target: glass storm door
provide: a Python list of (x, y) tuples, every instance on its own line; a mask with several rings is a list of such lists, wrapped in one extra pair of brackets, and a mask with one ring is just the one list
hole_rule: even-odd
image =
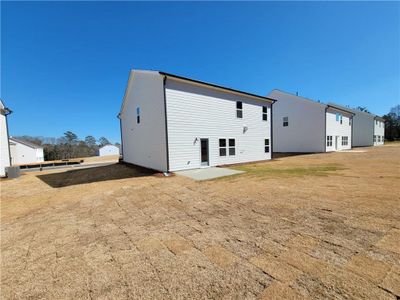
[(208, 166), (209, 164), (209, 152), (208, 139), (201, 139), (201, 166)]

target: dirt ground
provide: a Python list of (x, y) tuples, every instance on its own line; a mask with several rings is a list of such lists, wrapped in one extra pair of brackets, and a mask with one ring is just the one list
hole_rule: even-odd
[(196, 182), (180, 176), (158, 177), (147, 171), (121, 165), (115, 165), (68, 171), (63, 170), (29, 173), (15, 180), (1, 180), (1, 299), (129, 299), (182, 299), (186, 298), (265, 299), (400, 299), (400, 144), (380, 147), (357, 149), (351, 152), (281, 157), (273, 161), (235, 167), (247, 170), (246, 174), (203, 182)]

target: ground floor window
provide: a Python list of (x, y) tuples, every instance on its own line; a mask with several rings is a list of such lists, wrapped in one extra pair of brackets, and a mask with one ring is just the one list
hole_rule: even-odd
[(348, 144), (348, 136), (342, 136), (342, 146), (347, 146)]
[(225, 150), (227, 150), (226, 143), (226, 139), (219, 139), (219, 155), (222, 156), (226, 156), (227, 151)]
[(380, 142), (380, 136), (378, 134), (377, 138), (377, 141)]
[(374, 135), (373, 138), (374, 144), (376, 141), (376, 135)]
[(264, 142), (264, 149), (265, 153), (269, 153), (270, 152), (270, 148), (269, 139), (265, 139)]
[(229, 139), (229, 156), (234, 156), (235, 154), (235, 139)]
[(333, 145), (333, 137), (331, 136), (327, 136), (327, 146), (330, 147)]

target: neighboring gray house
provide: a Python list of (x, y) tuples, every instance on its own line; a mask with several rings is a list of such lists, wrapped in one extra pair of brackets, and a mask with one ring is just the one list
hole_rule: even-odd
[(335, 151), (352, 149), (352, 119), (353, 113), (348, 109), (332, 104), (326, 104), (279, 90), (275, 89), (267, 95), (277, 101), (273, 106), (273, 128), (274, 152), (293, 153), (306, 153)]
[(145, 167), (165, 172), (255, 161), (259, 161), (271, 159), (272, 146), (271, 121), (271, 108), (275, 100), (268, 97), (261, 96), (167, 73), (156, 71), (131, 70), (121, 109), (119, 114), (121, 129), (121, 145), (123, 161)]
[(385, 120), (379, 116), (366, 112), (355, 109), (353, 109), (335, 104), (331, 103), (331, 105), (335, 105), (338, 107), (349, 110), (354, 113), (353, 120), (353, 140), (352, 142), (354, 147), (358, 147), (382, 145), (384, 142), (384, 124)]

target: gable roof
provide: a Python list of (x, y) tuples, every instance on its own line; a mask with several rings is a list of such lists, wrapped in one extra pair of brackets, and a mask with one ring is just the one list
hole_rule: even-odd
[(19, 139), (12, 137), (9, 138), (10, 142), (19, 143), (34, 149), (43, 149), (43, 147), (39, 145)]
[(353, 115), (355, 114), (349, 109), (345, 107), (340, 106), (333, 103), (329, 103), (327, 104), (308, 98), (291, 93), (278, 89), (274, 89), (268, 94), (279, 93), (291, 96), (292, 97), (294, 97), (301, 101), (303, 101), (317, 105), (319, 105), (326, 108), (331, 108), (348, 113), (349, 113)]
[(12, 113), (12, 110), (6, 107), (2, 99), (0, 99), (0, 114), (7, 116), (8, 115)]
[(163, 76), (169, 77), (187, 82), (198, 85), (202, 85), (210, 87), (232, 93), (239, 94), (246, 96), (248, 96), (272, 103), (276, 102), (277, 100), (272, 98), (251, 93), (219, 85), (207, 82), (194, 79), (177, 75), (169, 73), (159, 71), (158, 73)]
[[(351, 108), (345, 107), (335, 104), (332, 103), (332, 105), (333, 105), (344, 108), (354, 113), (355, 114), (363, 114), (368, 115), (373, 118), (381, 121), (385, 122), (385, 120), (384, 118), (374, 114), (367, 112), (358, 110), (358, 109)], [(329, 104), (331, 104), (330, 102)]]
[[(327, 105), (318, 101), (314, 100), (310, 98), (308, 98), (301, 96), (288, 92), (278, 89), (274, 89), (268, 94), (270, 95), (274, 93), (279, 93), (287, 95), (293, 97), (297, 98), (299, 100), (303, 101), (317, 105), (319, 105), (323, 107), (326, 107)], [(279, 102), (279, 99), (278, 100)]]

